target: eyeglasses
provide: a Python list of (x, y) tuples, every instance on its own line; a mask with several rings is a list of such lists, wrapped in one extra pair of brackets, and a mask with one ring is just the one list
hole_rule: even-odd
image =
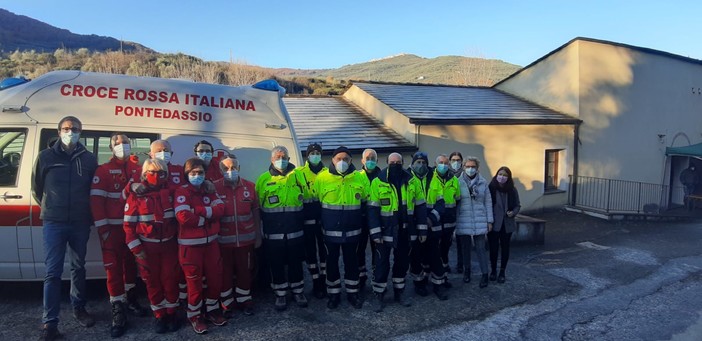
[(211, 150), (196, 150), (197, 153), (210, 153), (213, 151)]
[(82, 129), (77, 127), (62, 127), (61, 130), (63, 132), (69, 133), (68, 132), (78, 133), (82, 131)]

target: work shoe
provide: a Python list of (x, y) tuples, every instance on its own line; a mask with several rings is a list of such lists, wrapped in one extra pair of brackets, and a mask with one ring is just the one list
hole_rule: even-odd
[(213, 324), (217, 326), (225, 326), (223, 325), (227, 324), (227, 320), (224, 317), (221, 310), (220, 309), (216, 309), (214, 310), (209, 312), (205, 314), (205, 319)]
[(494, 270), (492, 270), (489, 276), (489, 280), (492, 281), (496, 281), (497, 277), (496, 271)]
[(505, 283), (506, 277), (505, 279), (505, 274), (504, 270), (501, 270), (497, 278), (497, 282), (501, 284), (504, 283)]
[(374, 293), (373, 299), (371, 301), (371, 307), (373, 311), (377, 313), (382, 312), (385, 306), (384, 299), (384, 293)]
[(206, 324), (203, 318), (199, 315), (188, 318), (190, 319), (189, 320), (189, 321), (194, 331), (198, 334), (203, 334), (207, 333), (208, 329)]
[(463, 282), (466, 283), (470, 283), (471, 279), (471, 273), (467, 271), (466, 271), (463, 276)]
[(318, 278), (313, 280), (313, 296), (318, 299), (322, 299), (326, 297), (326, 288), (325, 284), (322, 280), (321, 278)]
[(488, 286), (488, 274), (483, 274), (480, 281), (479, 286), (480, 288), (484, 288)]
[(247, 306), (243, 308), (243, 314), (247, 316), (251, 316), (254, 315), (254, 310), (252, 306)]
[(298, 293), (300, 294), (293, 294), (293, 298), (295, 302), (298, 307), (304, 308), (308, 306), (308, 301), (306, 297), (303, 293)]
[(360, 277), (359, 278), (359, 290), (363, 292), (364, 291), (365, 291), (366, 286), (368, 277), (366, 276), (362, 276)]
[(404, 290), (400, 289), (401, 290), (395, 289), (393, 293), (394, 293), (394, 301), (401, 305), (402, 306), (407, 307), (411, 306), (411, 302), (404, 293)]
[(283, 311), (286, 310), (287, 306), (287, 301), (286, 296), (277, 296), (275, 302), (275, 310), (279, 311)]
[(445, 289), (450, 289), (452, 288), (452, 284), (449, 282), (448, 278), (446, 278), (443, 284), (441, 285), (443, 285)]
[(137, 289), (132, 289), (126, 292), (127, 300), (126, 309), (133, 315), (139, 317), (144, 317), (149, 314), (148, 310), (140, 305), (137, 298)]
[(73, 315), (79, 324), (85, 327), (92, 327), (95, 323), (95, 321), (93, 317), (86, 311), (85, 307), (79, 307), (73, 309)]
[(167, 319), (168, 323), (167, 327), (169, 332), (176, 332), (180, 327), (180, 321), (176, 314), (174, 313), (172, 314), (167, 314), (168, 318)]
[(361, 309), (363, 305), (363, 301), (362, 301), (357, 293), (347, 293), (347, 301), (356, 309)]
[(446, 290), (443, 286), (439, 285), (435, 285), (434, 287), (433, 285), (433, 291), (435, 295), (436, 295), (438, 299), (443, 301), (448, 299), (448, 295), (446, 294)]
[(329, 294), (329, 298), (327, 303), (327, 307), (330, 309), (335, 309), (339, 306), (340, 302), (340, 294)]
[(233, 309), (228, 309), (222, 308), (222, 315), (223, 315), (225, 319), (232, 319), (234, 314)]
[(110, 329), (110, 334), (112, 338), (117, 338), (123, 335), (125, 330), (126, 326), (127, 319), (125, 309), (125, 303), (120, 301), (112, 302), (112, 323)]
[(167, 315), (160, 318), (157, 318), (154, 325), (154, 332), (158, 334), (163, 334), (167, 332), (169, 330), (168, 325), (168, 315)]
[(424, 297), (428, 296), (428, 291), (426, 281), (415, 281), (414, 284), (414, 289), (416, 294), (420, 296)]
[(43, 325), (42, 331), (42, 335), (40, 339), (40, 340), (49, 341), (55, 340), (64, 338), (63, 337), (63, 336), (58, 330), (57, 325), (47, 323)]

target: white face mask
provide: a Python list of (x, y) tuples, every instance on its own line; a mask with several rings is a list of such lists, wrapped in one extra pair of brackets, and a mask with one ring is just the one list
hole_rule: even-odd
[(130, 149), (130, 144), (123, 144), (125, 143), (113, 146), (113, 150), (114, 156), (118, 158), (119, 159), (123, 159), (128, 156), (130, 155), (131, 147)]
[(349, 167), (349, 163), (346, 162), (342, 160), (343, 161), (338, 161), (335, 166), (336, 169), (338, 173), (342, 174), (346, 172), (347, 171)]
[(162, 160), (167, 163), (170, 162), (171, 157), (171, 153), (166, 151), (159, 151), (161, 152), (157, 152), (154, 154), (154, 158)]
[(80, 133), (69, 132), (65, 132), (61, 131), (60, 136), (61, 140), (65, 147), (66, 146), (71, 146), (76, 145), (80, 137)]

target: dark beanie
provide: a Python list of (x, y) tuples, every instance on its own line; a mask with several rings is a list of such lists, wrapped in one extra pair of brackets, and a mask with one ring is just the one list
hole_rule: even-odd
[(320, 144), (316, 143), (310, 143), (307, 148), (306, 155), (309, 155), (312, 151), (316, 151), (320, 152), (321, 155), (322, 151), (322, 147)]
[(350, 157), (351, 155), (351, 154), (348, 148), (344, 146), (339, 146), (341, 147), (336, 148), (332, 154), (332, 158), (336, 155), (340, 153), (347, 153)]
[(415, 164), (413, 163), (417, 160), (420, 159), (424, 160), (427, 164), (429, 163), (427, 154), (424, 152), (417, 152), (413, 155), (411, 164)]

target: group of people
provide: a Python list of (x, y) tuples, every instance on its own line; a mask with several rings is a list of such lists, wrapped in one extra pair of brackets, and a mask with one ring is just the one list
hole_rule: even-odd
[[(322, 146), (313, 142), (305, 152), (305, 164), (299, 167), (291, 163), (288, 150), (282, 146), (272, 148), (269, 168), (254, 183), (239, 176), (240, 162), (233, 154), (222, 159), (213, 156), (213, 145), (203, 140), (194, 145), (194, 155), (181, 166), (170, 163), (174, 151), (165, 139), (152, 142), (148, 159), (140, 166), (130, 158), (129, 137), (117, 132), (110, 139), (111, 160), (101, 166), (78, 140), (83, 127), (77, 117), (63, 117), (58, 126), (59, 141), (40, 153), (36, 164), (33, 189), (37, 200), (41, 201), (47, 274), (44, 285), (43, 339), (60, 338), (57, 326), (64, 255), (68, 244), (71, 269), (71, 300), (75, 319), (88, 328), (95, 321), (85, 309), (85, 253), (91, 226), (95, 226), (100, 240), (112, 312), (111, 337), (120, 337), (125, 331), (128, 312), (141, 317), (147, 315), (134, 290), (137, 270), (145, 284), (157, 334), (179, 329), (176, 311), (184, 304), (187, 318), (195, 333), (207, 333), (208, 323), (223, 326), (236, 307), (248, 315), (253, 314), (252, 285), (258, 263), (256, 248), (263, 246), (261, 255), (275, 296), (274, 309), (281, 311), (288, 308), (288, 290), (296, 306), (307, 307), (303, 266), (305, 262), (311, 276), (313, 296), (326, 300), (328, 309), (335, 309), (340, 305), (342, 288), (339, 260), (343, 256), (343, 286), (348, 303), (359, 310), (364, 304), (360, 294), (371, 277), (372, 296), (369, 304), (376, 313), (384, 310), (388, 282), (392, 283), (394, 301), (403, 306), (412, 305), (405, 291), (407, 273), (412, 278), (415, 292), (421, 296), (429, 295), (429, 286), (440, 301), (448, 299), (449, 250), (455, 237), (459, 257), (456, 272), (462, 272), (465, 284), (471, 282), (471, 254), (475, 251), (482, 276), (478, 287), (485, 288), (489, 281), (505, 282), (511, 233), (516, 229), (515, 217), (521, 208), (510, 168), (500, 167), (490, 182), (479, 173), (480, 159), (455, 153), (438, 155), (431, 165), (425, 152), (416, 152), (407, 168), (400, 153), (389, 154), (386, 168), (379, 169), (377, 152), (368, 148), (362, 153), (359, 170), (355, 167), (350, 149), (342, 146), (332, 151), (329, 168), (322, 161)], [(367, 268), (366, 249), (371, 246), (371, 266)], [(502, 260), (497, 272), (498, 253)]]

